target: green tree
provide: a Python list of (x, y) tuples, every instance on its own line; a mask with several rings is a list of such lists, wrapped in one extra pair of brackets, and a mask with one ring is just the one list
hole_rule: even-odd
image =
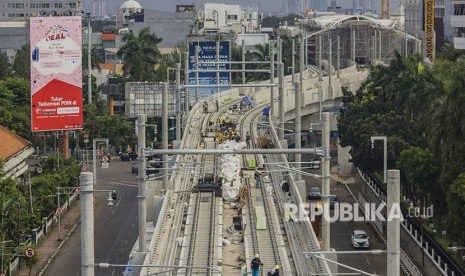
[(407, 196), (411, 199), (419, 200), (426, 205), (431, 203), (427, 201), (427, 197), (434, 192), (434, 187), (437, 180), (439, 168), (438, 164), (434, 158), (433, 154), (428, 149), (424, 149), (417, 147), (410, 147), (409, 149), (403, 150), (397, 163), (396, 163), (402, 174), (405, 180), (401, 183), (407, 183), (408, 187)]
[(123, 71), (127, 77), (128, 75), (131, 81), (156, 81), (156, 76), (155, 67), (161, 61), (162, 56), (156, 45), (163, 40), (155, 35), (156, 34), (151, 33), (149, 28), (145, 28), (140, 31), (138, 38), (132, 33), (128, 33), (123, 36), (123, 41), (125, 44), (118, 50), (117, 55), (124, 59)]
[(11, 67), (8, 60), (7, 56), (2, 53), (0, 53), (0, 80), (6, 77), (10, 76), (11, 72)]
[(13, 65), (14, 75), (23, 78), (27, 80), (30, 80), (30, 44), (26, 44), (21, 47), (21, 49), (16, 52), (15, 59)]

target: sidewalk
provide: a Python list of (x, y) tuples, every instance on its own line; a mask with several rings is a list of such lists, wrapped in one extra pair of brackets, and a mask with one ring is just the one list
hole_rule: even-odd
[[(65, 213), (61, 215), (61, 229), (60, 233), (61, 241), (59, 241), (58, 224), (55, 224), (54, 228), (49, 231), (46, 236), (38, 246), (38, 250), (39, 262), (32, 267), (31, 275), (41, 275), (53, 260), (58, 252), (74, 230), (79, 230), (80, 218), (80, 200), (76, 200)], [(29, 268), (25, 264), (21, 264), (21, 268), (18, 275), (23, 276), (29, 276)]]

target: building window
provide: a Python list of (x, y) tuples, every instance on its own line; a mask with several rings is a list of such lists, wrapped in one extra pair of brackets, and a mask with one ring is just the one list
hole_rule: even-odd
[(7, 6), (7, 8), (11, 9), (15, 8), (15, 3), (8, 3)]
[(237, 20), (238, 16), (236, 15), (228, 15), (228, 20)]
[(57, 8), (62, 8), (62, 3), (54, 3), (54, 7)]

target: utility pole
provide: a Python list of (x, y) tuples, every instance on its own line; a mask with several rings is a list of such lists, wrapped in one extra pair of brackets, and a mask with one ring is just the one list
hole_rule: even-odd
[[(185, 78), (184, 82), (185, 84), (189, 84), (189, 53), (187, 50), (186, 54), (185, 61), (184, 73), (185, 71)], [(190, 110), (189, 109), (190, 102), (189, 95), (189, 88), (187, 87), (183, 88), (185, 89), (185, 116), (187, 119)], [(187, 123), (187, 120), (186, 121)]]
[(245, 58), (246, 54), (245, 49), (245, 41), (243, 38), (242, 43), (242, 50), (241, 48), (242, 54), (242, 84), (245, 84)]
[(322, 68), (321, 64), (322, 54), (322, 40), (321, 35), (318, 35), (318, 68), (319, 68), (318, 73), (318, 80), (321, 81), (322, 81)]
[(91, 104), (92, 102), (92, 97), (91, 78), (92, 80), (91, 71), (91, 48), (92, 44), (91, 39), (91, 15), (90, 13), (86, 13), (88, 21), (88, 62), (87, 66), (88, 72), (88, 103)]
[(220, 43), (218, 40), (216, 43), (216, 82), (217, 86), (216, 89), (217, 97), (219, 97), (220, 89), (219, 84), (220, 86)]
[[(270, 84), (274, 84), (274, 51), (272, 43), (270, 43)], [(275, 115), (275, 111), (273, 106), (274, 104), (274, 88), (275, 87), (271, 86), (270, 91), (270, 115)]]
[(80, 176), (81, 200), (81, 222), (82, 220), (81, 229), (81, 270), (82, 276), (94, 276), (94, 221), (93, 198), (93, 194), (89, 191), (92, 191), (93, 187), (93, 178), (92, 173), (88, 172), (82, 172)]
[(323, 115), (322, 126), (322, 146), (324, 150), (323, 164), (322, 171), (323, 169), (322, 184), (322, 194), (323, 212), (322, 229), (322, 233), (323, 251), (330, 251), (330, 211), (329, 204), (330, 184), (330, 113), (324, 111)]
[[(301, 99), (301, 89), (299, 81), (294, 83), (295, 95), (295, 129), (296, 127), (295, 136), (295, 146), (296, 150), (302, 149), (301, 148), (301, 107), (300, 109), (301, 102), (300, 97)], [(295, 157), (295, 164), (297, 173), (296, 174), (296, 181), (300, 181), (302, 180), (301, 169), (301, 154), (296, 152)]]
[(328, 98), (332, 99), (331, 98), (333, 97), (332, 92), (332, 40), (330, 37), (329, 42), (329, 55), (328, 62), (329, 66), (328, 73)]
[(291, 62), (292, 64), (291, 63), (292, 80), (291, 80), (293, 85), (294, 83), (295, 85), (295, 39), (293, 36), (292, 41), (292, 55)]
[[(140, 114), (137, 116), (138, 128), (138, 159), (139, 163), (138, 174), (139, 185), (138, 189), (139, 207), (138, 205), (139, 217), (139, 252), (146, 252), (146, 198), (147, 194), (146, 181), (146, 172), (145, 174), (146, 160), (144, 154), (146, 131), (145, 127), (146, 118), (145, 114)], [(167, 133), (166, 129), (162, 130)]]
[(199, 94), (198, 96), (199, 75), (199, 52), (200, 46), (196, 45), (198, 46), (195, 46), (195, 81), (197, 86), (195, 88), (195, 103), (197, 103)]
[[(163, 149), (168, 149), (168, 84), (164, 83), (166, 84), (163, 84), (162, 99), (162, 143)], [(163, 158), (163, 176), (164, 174), (163, 181), (163, 189), (167, 189), (168, 187), (168, 155), (164, 153)], [(145, 148), (145, 143), (144, 146)]]
[(279, 99), (278, 103), (279, 105), (279, 124), (280, 128), (278, 130), (278, 135), (280, 140), (284, 140), (284, 125), (285, 127), (284, 120), (285, 120), (284, 115), (284, 67), (283, 63), (279, 63), (279, 90), (278, 88), (279, 94)]
[[(400, 220), (399, 216), (401, 215), (400, 206), (400, 170), (390, 170), (386, 173), (388, 174), (387, 193), (387, 215), (388, 219), (387, 226), (387, 275), (394, 276), (400, 276)], [(394, 208), (397, 208), (398, 213), (396, 213), (393, 217), (389, 217), (389, 214), (393, 214)]]
[(179, 141), (181, 140), (181, 101), (180, 82), (180, 71), (181, 63), (176, 63), (175, 70), (176, 68), (176, 87), (175, 91), (176, 95), (176, 140)]

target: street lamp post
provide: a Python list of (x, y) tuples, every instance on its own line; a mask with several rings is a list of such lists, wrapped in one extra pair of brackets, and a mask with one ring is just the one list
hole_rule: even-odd
[(374, 141), (378, 140), (382, 140), (384, 143), (384, 154), (383, 173), (383, 183), (386, 184), (387, 180), (387, 137), (385, 136), (371, 136), (372, 149), (373, 147), (374, 149)]
[(91, 104), (92, 102), (92, 98), (91, 79), (91, 44), (92, 46), (91, 39), (91, 14), (89, 13), (85, 13), (86, 17), (85, 17), (88, 21), (88, 46), (87, 44), (88, 50), (87, 52), (88, 56), (88, 62), (87, 66), (88, 74), (88, 103)]

